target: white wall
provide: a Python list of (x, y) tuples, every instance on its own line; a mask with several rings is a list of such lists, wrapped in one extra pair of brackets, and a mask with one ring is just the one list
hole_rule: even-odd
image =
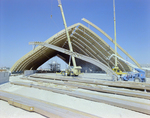
[(25, 70), (24, 72), (24, 76), (28, 76), (33, 74), (36, 73), (36, 70)]
[(0, 84), (4, 83), (9, 81), (9, 72), (0, 72)]

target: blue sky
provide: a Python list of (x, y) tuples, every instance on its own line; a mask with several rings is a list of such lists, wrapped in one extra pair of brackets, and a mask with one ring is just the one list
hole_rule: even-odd
[[(64, 29), (63, 22), (57, 0), (0, 0), (0, 61), (0, 67), (5, 66), (11, 67), (15, 62), (31, 50), (32, 50), (32, 46), (27, 44), (30, 42), (33, 41), (44, 41), (58, 32), (63, 29)], [(150, 63), (150, 0), (116, 0), (116, 11), (117, 43), (121, 46), (134, 58), (141, 64)], [(113, 16), (113, 0), (62, 0), (62, 3), (67, 23), (68, 27), (78, 22), (88, 26), (88, 25), (80, 19), (85, 18), (92, 22), (103, 30), (114, 39)], [(104, 36), (94, 28), (90, 27), (90, 28), (101, 37), (114, 49), (114, 45)], [(124, 58), (129, 60), (118, 48), (118, 53)], [(59, 59), (56, 60), (59, 61)]]

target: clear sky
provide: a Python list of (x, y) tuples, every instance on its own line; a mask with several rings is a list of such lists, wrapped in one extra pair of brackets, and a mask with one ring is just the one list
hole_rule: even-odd
[[(34, 41), (45, 41), (56, 33), (64, 29), (63, 22), (57, 0), (0, 0), (0, 67), (5, 66), (12, 67), (15, 62), (31, 50), (32, 50), (32, 46), (27, 43)], [(141, 64), (150, 63), (150, 0), (115, 0), (116, 4), (116, 11), (117, 43), (121, 46), (134, 58)], [(113, 16), (113, 0), (61, 0), (63, 7), (68, 27), (72, 25), (79, 22), (87, 26), (89, 26), (80, 19), (84, 18), (87, 19), (99, 27), (103, 30), (110, 36), (114, 39)], [(113, 48), (114, 46), (109, 40), (94, 28), (90, 27), (91, 29), (101, 37)], [(123, 58), (128, 59), (119, 49), (118, 48), (118, 52)]]

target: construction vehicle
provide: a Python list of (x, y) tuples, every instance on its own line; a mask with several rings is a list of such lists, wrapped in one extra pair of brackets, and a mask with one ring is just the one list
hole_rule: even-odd
[(81, 69), (83, 69), (79, 66), (73, 67), (74, 66), (69, 66), (66, 70), (62, 70), (60, 73), (64, 76), (79, 76), (77, 75), (81, 74)]
[(118, 56), (114, 54), (113, 54), (107, 59), (109, 60), (114, 56), (118, 58), (120, 60), (124, 62), (132, 68), (132, 72), (129, 72), (125, 73), (120, 70), (119, 67), (113, 67), (113, 69), (112, 70), (116, 72), (117, 75), (120, 75), (120, 79), (124, 81), (129, 81), (142, 82), (146, 82), (145, 73), (146, 72), (140, 69), (136, 66), (125, 60)]
[[(66, 34), (68, 40), (69, 50), (64, 49), (50, 44), (48, 44), (45, 42), (31, 42), (28, 44), (33, 45), (39, 45), (47, 47), (58, 51), (64, 53), (68, 55), (70, 55), (69, 64), (69, 65), (68, 69), (65, 70), (61, 72), (61, 74), (66, 75), (73, 75), (78, 76), (81, 72), (82, 67), (80, 66), (76, 66), (76, 64), (75, 57), (88, 62), (98, 66), (104, 70), (110, 75), (114, 77), (113, 78), (117, 79), (117, 74), (114, 72), (109, 68), (106, 68), (108, 67), (100, 62), (99, 61), (87, 56), (79, 54), (80, 53), (73, 52), (73, 50), (69, 35), (66, 22), (65, 19), (64, 13), (63, 12), (62, 5), (60, 0), (58, 0), (58, 2), (61, 12), (65, 28)], [(70, 65), (71, 60), (72, 58), (73, 67), (73, 69)]]
[[(75, 57), (70, 55), (69, 64), (69, 66), (66, 70), (59, 72), (63, 75), (72, 76), (70, 75), (78, 76), (81, 72), (82, 67), (80, 66), (76, 66), (76, 64)], [(69, 53), (74, 53), (73, 50), (70, 38), (68, 31), (67, 25), (64, 14), (61, 2), (61, 0), (58, 0), (58, 5), (60, 8), (60, 9), (62, 16), (65, 29), (66, 35), (68, 41), (69, 49)], [(34, 43), (28, 43), (31, 44), (37, 44), (45, 46), (50, 48), (54, 47), (55, 50), (63, 50), (58, 47), (54, 46), (53, 46), (49, 44), (37, 42), (32, 42)], [(71, 62), (71, 58), (72, 59), (73, 67), (70, 66)]]
[[(115, 11), (115, 0), (113, 0), (114, 14), (114, 32), (115, 46), (115, 54), (113, 54), (107, 59), (110, 60), (111, 58), (111, 57), (115, 56), (115, 68), (114, 66), (112, 70), (118, 75), (120, 75), (120, 79), (124, 81), (131, 81), (146, 82), (145, 76), (145, 72), (134, 65), (123, 59), (118, 56), (117, 55), (117, 49), (116, 34), (116, 26)], [(122, 61), (124, 62), (132, 68), (133, 72), (131, 72), (125, 73), (121, 71), (117, 65), (117, 58)]]
[[(82, 73), (81, 72), (82, 67), (80, 66), (70, 66), (71, 57), (74, 57), (74, 59), (76, 55), (77, 57), (80, 55), (75, 52), (72, 52), (72, 51), (61, 48), (50, 44), (48, 44), (44, 42), (29, 42), (29, 45), (39, 45), (47, 47), (58, 51), (66, 54), (70, 55), (69, 64), (68, 68), (67, 69), (60, 72), (60, 74), (70, 76), (77, 76)], [(73, 55), (75, 56), (72, 56)]]
[(121, 76), (125, 74), (128, 74), (124, 72), (123, 72), (118, 68), (120, 67), (113, 67), (112, 69), (116, 74)]
[[(73, 75), (77, 76), (82, 72), (80, 70), (83, 68), (80, 66), (76, 66), (76, 64), (75, 57), (71, 56), (70, 57), (69, 62), (69, 66), (66, 70), (61, 72), (63, 75), (69, 75), (67, 76)], [(61, 0), (58, 0), (58, 4), (60, 5), (58, 5), (60, 8), (63, 20), (66, 33), (66, 34), (68, 41), (69, 48), (71, 52), (73, 52), (72, 43), (71, 45), (70, 37), (68, 32), (67, 25), (64, 14), (61, 2)], [(70, 66), (71, 58), (72, 60), (72, 62), (74, 67), (72, 69)]]
[(130, 72), (126, 75), (121, 77), (122, 80), (125, 81), (129, 81), (142, 82), (146, 82), (145, 75), (145, 71), (142, 70), (137, 68), (133, 68), (137, 71), (138, 71), (138, 73)]

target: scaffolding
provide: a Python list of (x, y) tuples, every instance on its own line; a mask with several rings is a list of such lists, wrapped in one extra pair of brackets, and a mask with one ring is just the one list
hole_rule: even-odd
[(60, 66), (62, 66), (58, 63), (54, 61), (49, 64), (50, 68), (50, 71), (53, 72), (59, 72), (60, 70)]

